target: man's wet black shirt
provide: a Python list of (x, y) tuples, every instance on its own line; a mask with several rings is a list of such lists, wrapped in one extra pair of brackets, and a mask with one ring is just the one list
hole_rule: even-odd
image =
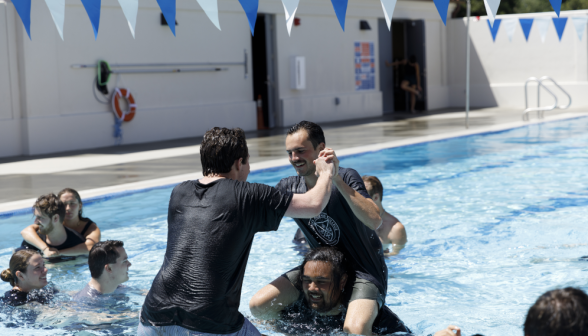
[(244, 316), (238, 311), (244, 274), (252, 243), (255, 233), (276, 230), (292, 199), (292, 193), (283, 193), (272, 187), (261, 184), (255, 184), (227, 179), (220, 179), (205, 185), (195, 181), (187, 181), (175, 187), (171, 195), (168, 211), (168, 232), (167, 247), (162, 267), (153, 282), (142, 309), (141, 320), (144, 325), (154, 325), (159, 326), (176, 325), (192, 330), (206, 333), (223, 334), (238, 332), (242, 328)]

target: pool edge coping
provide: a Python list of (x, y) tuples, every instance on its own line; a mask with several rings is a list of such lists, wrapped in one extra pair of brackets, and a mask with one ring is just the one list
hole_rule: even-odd
[[(445, 132), (438, 134), (415, 137), (337, 150), (337, 156), (342, 158), (394, 148), (433, 142), (476, 135), (496, 133), (534, 125), (557, 121), (588, 117), (588, 112), (571, 112), (550, 116), (540, 120), (526, 121), (518, 121), (486, 126), (474, 129), (467, 129), (456, 131)], [(116, 198), (157, 189), (168, 188), (184, 181), (202, 177), (202, 172), (195, 172), (186, 174), (177, 175), (154, 179), (80, 191), (84, 203), (89, 204), (109, 199)], [(36, 199), (32, 198), (16, 201), (0, 203), (0, 219), (22, 214), (29, 212)], [(288, 167), (290, 164), (287, 158), (263, 161), (251, 164), (251, 174), (279, 168)]]

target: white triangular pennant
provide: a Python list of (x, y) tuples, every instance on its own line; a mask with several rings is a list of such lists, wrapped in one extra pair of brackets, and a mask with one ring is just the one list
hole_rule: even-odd
[(541, 39), (542, 43), (546, 42), (545, 41), (546, 35), (551, 21), (550, 18), (544, 17), (539, 17), (534, 19), (534, 24), (539, 32)]
[(54, 22), (62, 40), (64, 40), (63, 35), (64, 18), (65, 4), (65, 0), (45, 0), (46, 3), (49, 9)]
[(221, 30), (220, 26), (218, 8), (218, 1), (216, 0), (197, 0), (197, 1), (207, 16), (216, 27), (220, 30)]
[(500, 4), (500, 0), (484, 0), (484, 3), (486, 10), (487, 15), (491, 25), (493, 28), (494, 21), (496, 17), (496, 14)]
[(282, 0), (283, 5), (284, 7), (286, 23), (287, 23), (287, 27), (289, 35), (291, 34), (291, 29), (294, 21), (295, 15), (296, 12), (299, 4), (299, 0)]
[(381, 0), (382, 7), (384, 12), (386, 21), (390, 31), (391, 28), (391, 22), (393, 15), (393, 14), (397, 0)]
[(127, 19), (129, 27), (131, 31), (133, 38), (135, 38), (135, 29), (138, 10), (138, 0), (118, 0), (126, 19)]
[(510, 42), (512, 42), (512, 38), (517, 25), (517, 19), (503, 19), (501, 25), (502, 26), (503, 26), (506, 33)]
[(588, 22), (588, 17), (582, 16), (578, 16), (580, 17), (572, 17), (572, 21), (574, 25), (580, 40), (581, 41), (583, 36), (586, 29), (586, 26)]

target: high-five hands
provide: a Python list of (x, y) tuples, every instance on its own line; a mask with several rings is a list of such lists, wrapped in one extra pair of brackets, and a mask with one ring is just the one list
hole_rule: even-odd
[(339, 161), (336, 155), (334, 150), (331, 148), (326, 148), (319, 153), (319, 158), (326, 158), (328, 162), (332, 162), (335, 166), (334, 176), (338, 175), (339, 163)]
[(330, 163), (326, 158), (322, 157), (320, 157), (313, 161), (316, 167), (316, 176), (320, 176), (324, 174), (330, 175), (331, 178), (335, 176), (336, 174), (336, 169), (335, 165), (332, 161), (332, 159)]

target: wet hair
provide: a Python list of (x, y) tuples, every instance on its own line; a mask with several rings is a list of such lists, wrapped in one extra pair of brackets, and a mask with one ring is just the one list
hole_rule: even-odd
[(55, 214), (59, 215), (59, 222), (63, 223), (65, 217), (65, 213), (66, 209), (64, 204), (55, 194), (51, 193), (46, 195), (40, 196), (36, 201), (32, 209), (34, 214), (34, 210), (37, 209), (52, 219)]
[(371, 188), (366, 188), (370, 197), (372, 197), (377, 194), (381, 195), (380, 196), (380, 200), (384, 199), (383, 198), (383, 186), (381, 182), (376, 176), (372, 176), (364, 175), (362, 178), (365, 184), (365, 182), (366, 182), (370, 184)]
[(588, 335), (588, 295), (580, 289), (568, 287), (566, 288), (549, 291), (540, 296), (535, 303), (529, 310), (524, 325), (524, 333), (528, 336), (557, 336), (561, 335), (572, 336)]
[(415, 55), (411, 55), (409, 58), (409, 62), (412, 63), (416, 63), (417, 61), (417, 59)]
[(114, 240), (106, 240), (108, 241), (99, 242), (94, 245), (91, 249), (89, 253), (88, 259), (88, 263), (91, 275), (92, 278), (97, 279), (103, 274), (104, 268), (107, 264), (112, 264), (116, 263), (116, 259), (120, 257), (120, 255), (116, 249), (116, 248), (120, 247), (124, 247), (124, 243), (122, 241)]
[(9, 268), (2, 271), (0, 276), (3, 282), (9, 282), (11, 286), (15, 287), (18, 283), (18, 279), (15, 273), (19, 271), (25, 274), (31, 258), (32, 257), (40, 253), (34, 250), (24, 249), (15, 252), (12, 256), (9, 263)]
[(305, 266), (308, 262), (315, 261), (330, 263), (333, 277), (332, 284), (337, 288), (339, 285), (342, 278), (348, 271), (347, 261), (344, 254), (335, 247), (321, 247), (310, 250), (305, 256), (301, 265), (299, 282), (301, 285), (304, 274), (304, 270)]
[[(83, 204), (82, 199), (77, 191), (71, 188), (63, 188), (57, 195), (59, 199), (60, 199), (62, 195), (68, 193), (72, 193), (82, 207)], [(83, 220), (85, 221), (89, 220), (88, 218), (84, 217), (83, 216), (83, 206), (79, 211), (78, 216), (79, 220)]]
[(200, 156), (204, 176), (225, 173), (229, 173), (235, 161), (242, 158), (244, 164), (247, 163), (249, 154), (244, 131), (240, 128), (229, 129), (225, 128), (214, 127), (206, 132), (200, 148)]
[(302, 130), (306, 130), (308, 136), (308, 140), (312, 143), (314, 150), (322, 143), (326, 143), (324, 133), (322, 129), (319, 125), (312, 122), (306, 121), (301, 121), (290, 128), (287, 134), (290, 135), (294, 134)]

